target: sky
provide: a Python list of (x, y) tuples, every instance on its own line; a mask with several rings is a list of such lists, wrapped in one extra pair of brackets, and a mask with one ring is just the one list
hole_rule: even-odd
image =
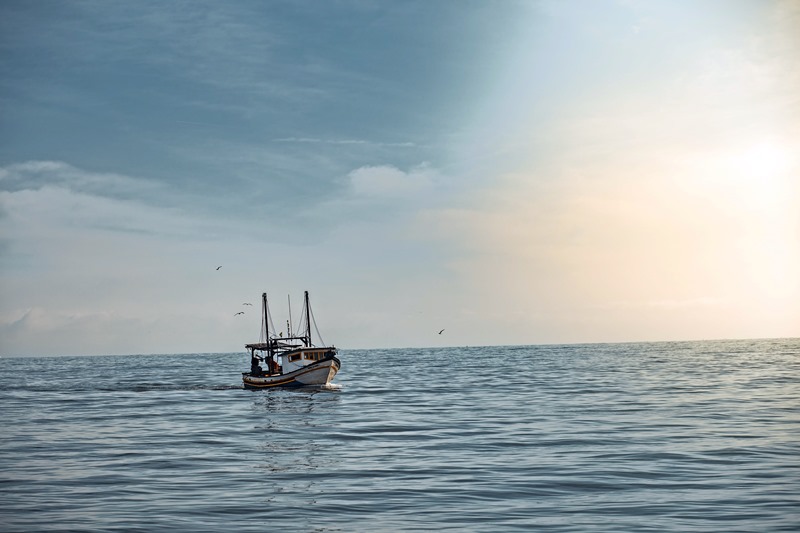
[(0, 7), (0, 356), (237, 352), (260, 337), (260, 293), (267, 292), (277, 327), (285, 323), (290, 303), (297, 316), (306, 289), (323, 342), (343, 348), (369, 348), (800, 337), (800, 0), (587, 1), (461, 0), (381, 2), (376, 0), (183, 2), (5, 1)]

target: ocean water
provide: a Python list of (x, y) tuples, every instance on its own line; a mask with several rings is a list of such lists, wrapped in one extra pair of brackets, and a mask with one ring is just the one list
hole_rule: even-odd
[(343, 366), (332, 389), (243, 391), (240, 373), (249, 367), (247, 354), (210, 354), (0, 359), (0, 529), (4, 531), (194, 531), (368, 532), (431, 531), (486, 532), (521, 531), (586, 532), (739, 532), (800, 531), (800, 339), (742, 341), (339, 351)]

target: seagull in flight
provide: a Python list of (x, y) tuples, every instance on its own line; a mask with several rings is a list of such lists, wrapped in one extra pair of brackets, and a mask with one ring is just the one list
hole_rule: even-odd
[(241, 305), (252, 306), (252, 303), (244, 303)]
[(235, 316), (240, 315), (245, 313), (243, 312), (238, 312), (233, 316)]
[(216, 269), (217, 271), (222, 268), (221, 264), (220, 266), (216, 267)]
[(441, 333), (446, 329), (442, 329), (438, 332), (439, 335), (443, 334)]

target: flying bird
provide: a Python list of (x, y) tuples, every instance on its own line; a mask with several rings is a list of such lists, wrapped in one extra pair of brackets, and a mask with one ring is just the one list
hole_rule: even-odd
[(221, 264), (220, 266), (216, 267), (216, 269), (217, 271), (222, 268)]
[(243, 312), (238, 312), (233, 316), (235, 316), (240, 315), (245, 313)]
[(441, 333), (446, 329), (442, 329), (438, 332), (439, 335), (443, 334)]
[(252, 303), (244, 303), (241, 305), (252, 306)]

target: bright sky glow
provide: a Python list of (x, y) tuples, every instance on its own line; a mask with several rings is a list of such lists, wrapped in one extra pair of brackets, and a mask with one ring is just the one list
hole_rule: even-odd
[(518, 344), (800, 336), (800, 7), (797, 0), (416, 2), (110, 2), (7, 1), (0, 5), (0, 355), (231, 352), (258, 338), (258, 298), (264, 290), (273, 297), (275, 317), (285, 315), (287, 292), (298, 302), (307, 289), (324, 339), (344, 348)]

